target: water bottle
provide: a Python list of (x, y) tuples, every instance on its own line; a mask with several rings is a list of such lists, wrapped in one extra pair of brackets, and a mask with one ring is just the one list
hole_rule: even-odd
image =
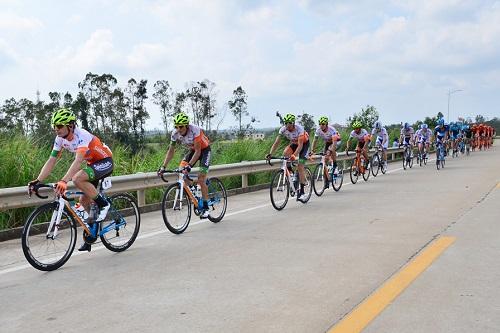
[(198, 183), (196, 186), (195, 195), (195, 197), (200, 198), (202, 197), (201, 187)]
[(89, 215), (88, 214), (85, 210), (85, 208), (78, 202), (72, 207), (75, 212), (80, 219), (82, 219), (82, 221), (86, 221)]

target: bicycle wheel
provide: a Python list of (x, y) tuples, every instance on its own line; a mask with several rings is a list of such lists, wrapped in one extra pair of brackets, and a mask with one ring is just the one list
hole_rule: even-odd
[(359, 176), (359, 172), (357, 167), (356, 164), (356, 158), (354, 158), (351, 162), (350, 172), (350, 176), (351, 182), (352, 184), (356, 184), (357, 181)]
[(343, 183), (344, 173), (344, 163), (342, 160), (342, 166), (337, 165), (337, 175), (330, 175), (331, 177), (332, 185), (333, 189), (337, 192), (341, 189)]
[[(70, 257), (75, 247), (77, 234), (76, 228), (76, 224), (72, 216), (64, 208), (58, 225), (54, 224), (50, 230), (48, 229), (52, 217), (56, 217), (58, 209), (58, 202), (51, 202), (43, 205), (34, 210), (28, 218), (24, 226), (22, 236), (22, 248), (26, 259), (34, 268), (44, 271), (52, 271), (62, 266)], [(57, 232), (56, 236), (53, 235)]]
[(371, 159), (371, 163), (370, 170), (373, 176), (376, 177), (381, 167), (380, 162), (380, 158), (378, 154), (379, 153), (377, 153), (373, 155)]
[(207, 180), (208, 186), (208, 197), (209, 195), (208, 205), (210, 209), (210, 214), (208, 217), (209, 221), (216, 223), (221, 221), (225, 214), (227, 207), (227, 194), (224, 185), (220, 179), (212, 177)]
[[(191, 203), (188, 197), (186, 190), (180, 188), (180, 183), (175, 183), (166, 188), (162, 201), (162, 214), (164, 222), (169, 231), (175, 234), (180, 234), (185, 231), (189, 224), (191, 216)], [(182, 200), (180, 198), (182, 190), (183, 195)]]
[(288, 201), (290, 189), (290, 184), (288, 180), (283, 171), (284, 170), (280, 170), (275, 173), (272, 179), (270, 186), (270, 196), (271, 202), (273, 206), (276, 210), (282, 210), (286, 205)]
[(408, 153), (408, 148), (405, 148), (403, 155), (403, 168), (405, 171), (407, 167)]
[(324, 193), (325, 189), (325, 183), (323, 165), (322, 163), (316, 165), (314, 171), (313, 170), (312, 186), (314, 191), (317, 196), (321, 196)]
[(307, 195), (305, 199), (301, 200), (302, 203), (306, 203), (310, 200), (312, 193), (312, 176), (311, 172), (309, 168), (305, 167), (304, 169), (305, 173), (306, 183), (304, 186), (304, 193)]
[[(362, 179), (363, 177), (364, 181), (367, 181), (369, 178), (371, 173), (370, 170), (371, 166), (369, 161), (368, 164), (364, 169), (364, 173), (362, 175)], [(365, 163), (364, 158), (363, 160), (362, 158), (361, 163)]]
[(138, 234), (140, 227), (140, 214), (138, 206), (134, 198), (130, 195), (126, 193), (118, 193), (108, 197), (111, 202), (111, 207), (105, 220), (101, 223), (100, 238), (104, 246), (108, 249), (114, 252), (122, 252), (129, 248), (134, 242)]

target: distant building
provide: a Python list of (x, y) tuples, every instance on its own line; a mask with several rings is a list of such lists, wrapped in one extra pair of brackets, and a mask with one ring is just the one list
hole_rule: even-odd
[(245, 135), (245, 139), (262, 140), (265, 138), (265, 134), (260, 132), (259, 133), (255, 133), (247, 134)]

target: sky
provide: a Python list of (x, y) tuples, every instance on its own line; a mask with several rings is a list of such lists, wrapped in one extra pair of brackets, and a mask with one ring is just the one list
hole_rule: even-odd
[[(47, 100), (49, 91), (69, 92), (75, 96), (86, 73), (112, 73), (118, 80), (118, 85), (124, 88), (129, 78), (148, 79), (150, 100), (156, 80), (168, 80), (175, 91), (185, 90), (187, 83), (207, 79), (216, 84), (217, 106), (222, 128), (235, 127), (236, 121), (227, 109), (227, 102), (236, 88), (241, 85), (248, 95), (248, 112), (259, 121), (256, 127), (276, 127), (278, 123), (275, 112), (300, 114), (306, 112), (317, 118), (325, 114), (332, 122), (343, 124), (349, 116), (370, 104), (376, 107), (383, 123), (413, 122), (441, 112), (447, 117), (449, 99), (450, 119), (455, 120), (458, 116), (473, 117), (479, 113), (489, 118), (500, 116), (500, 1), (448, 0), (418, 1), (380, 0), (336, 1), (311, 0), (283, 1), (195, 1), (99, 0), (45, 1), (0, 0), (0, 100), (25, 97), (34, 100), (39, 89), (43, 100)], [(146, 125), (150, 129), (162, 127), (158, 107), (149, 101), (147, 108), (151, 118)]]

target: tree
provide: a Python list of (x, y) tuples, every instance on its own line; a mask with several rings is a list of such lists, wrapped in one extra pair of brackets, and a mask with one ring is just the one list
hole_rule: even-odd
[(154, 85), (154, 89), (155, 91), (152, 96), (153, 98), (153, 102), (160, 107), (160, 112), (162, 120), (165, 130), (167, 138), (168, 138), (169, 119), (173, 114), (173, 105), (172, 101), (173, 99), (173, 94), (172, 90), (168, 81), (164, 80), (158, 80)]
[(354, 121), (360, 121), (362, 125), (365, 129), (373, 127), (374, 123), (378, 120), (379, 116), (378, 112), (374, 106), (367, 105), (365, 109), (362, 108), (360, 113), (355, 113), (351, 118), (350, 116), (347, 120), (348, 124), (348, 127), (352, 127), (351, 126)]
[(240, 85), (233, 92), (233, 99), (228, 101), (228, 105), (231, 112), (238, 122), (239, 126), (237, 131), (237, 135), (240, 139), (245, 135), (242, 124), (242, 120), (244, 116), (248, 116), (249, 114), (247, 110), (247, 97), (246, 93)]
[(303, 114), (298, 116), (299, 120), (299, 123), (303, 126), (305, 131), (309, 133), (315, 126), (315, 124), (313, 116), (307, 113), (303, 113)]
[(144, 138), (145, 130), (144, 128), (146, 120), (150, 117), (146, 109), (145, 104), (145, 100), (148, 98), (147, 93), (147, 80), (142, 79), (137, 86), (137, 89), (135, 93), (136, 103), (137, 114), (136, 115), (140, 130), (140, 144), (144, 143)]
[(485, 120), (484, 116), (480, 115), (476, 115), (475, 120), (476, 123), (484, 123), (485, 121)]

